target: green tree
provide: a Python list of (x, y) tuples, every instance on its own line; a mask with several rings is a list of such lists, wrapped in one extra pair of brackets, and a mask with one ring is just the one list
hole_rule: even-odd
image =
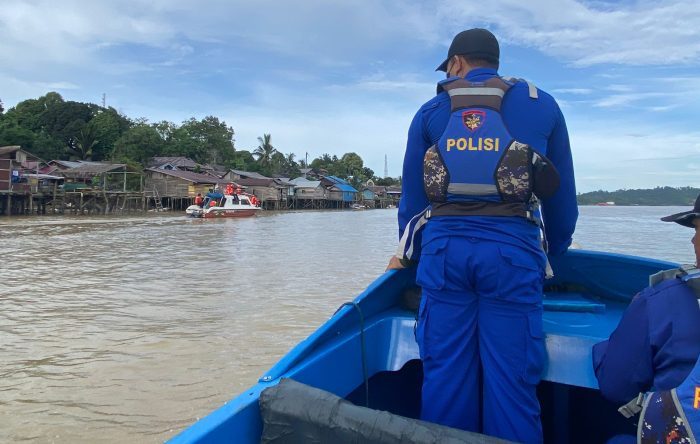
[(328, 174), (333, 175), (339, 176), (343, 174), (342, 168), (344, 167), (340, 166), (338, 157), (335, 155), (331, 156), (329, 153), (325, 153), (319, 157), (315, 159), (311, 162), (310, 167), (317, 170), (323, 171)]
[(3, 119), (0, 123), (0, 146), (11, 145), (19, 145), (28, 149), (33, 149), (36, 136), (33, 132), (26, 128), (20, 126), (8, 119)]
[(395, 178), (387, 177), (383, 178), (377, 177), (373, 177), (373, 180), (377, 186), (397, 186), (401, 185), (400, 178)]
[(258, 137), (259, 145), (253, 152), (253, 155), (257, 157), (257, 160), (263, 168), (270, 168), (273, 156), (277, 151), (271, 143), (271, 134), (264, 134), (263, 137)]
[(73, 147), (69, 150), (80, 160), (92, 160), (93, 148), (98, 144), (96, 127), (91, 120), (91, 122), (84, 125), (80, 130), (77, 135), (73, 137)]
[(340, 158), (341, 167), (344, 171), (345, 177), (352, 176), (356, 175), (361, 173), (363, 166), (363, 160), (358, 154), (354, 153), (346, 153)]
[(234, 169), (247, 171), (251, 171), (260, 172), (260, 167), (253, 155), (250, 151), (244, 150), (237, 150), (233, 155), (231, 160), (225, 165), (228, 167)]
[(90, 120), (89, 125), (93, 126), (94, 131), (97, 142), (92, 149), (92, 159), (98, 161), (108, 158), (113, 150), (115, 141), (126, 131), (129, 129), (132, 123), (126, 117), (121, 115), (116, 109), (111, 107), (107, 108), (100, 108), (95, 116)]
[(128, 163), (132, 163), (137, 162), (146, 167), (148, 160), (162, 153), (165, 146), (165, 142), (157, 131), (153, 126), (141, 123), (129, 129), (114, 142), (114, 150), (112, 156), (112, 160)]
[(172, 134), (172, 144), (168, 144), (168, 149), (172, 155), (179, 155), (189, 157), (200, 163), (223, 164), (233, 159), (234, 150), (234, 130), (224, 122), (213, 116), (208, 116), (199, 121), (194, 118), (187, 120), (178, 128), (174, 130), (166, 125), (157, 125), (159, 131), (168, 134)]
[(349, 181), (355, 188), (363, 186), (365, 182), (374, 176), (374, 172), (369, 168), (365, 167), (362, 159), (357, 153), (346, 153), (340, 159), (335, 155), (324, 154), (320, 157), (313, 160), (310, 166), (315, 169), (326, 172), (327, 174), (336, 176)]
[(286, 159), (287, 163), (292, 164), (296, 164), (295, 159), (296, 155), (293, 153), (289, 153), (286, 155)]

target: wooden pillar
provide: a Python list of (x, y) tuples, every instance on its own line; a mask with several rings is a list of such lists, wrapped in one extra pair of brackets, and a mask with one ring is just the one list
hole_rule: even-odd
[(12, 198), (12, 194), (10, 193), (7, 194), (7, 199), (5, 211), (5, 215), (10, 216), (11, 214)]

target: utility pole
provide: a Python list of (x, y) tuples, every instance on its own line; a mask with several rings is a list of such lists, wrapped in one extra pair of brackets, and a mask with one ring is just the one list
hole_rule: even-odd
[(384, 178), (387, 178), (388, 176), (388, 163), (387, 156), (385, 153), (384, 175)]

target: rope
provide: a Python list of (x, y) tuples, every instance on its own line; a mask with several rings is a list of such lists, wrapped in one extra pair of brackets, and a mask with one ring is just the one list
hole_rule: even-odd
[(334, 314), (334, 315), (338, 313), (344, 306), (353, 306), (357, 311), (359, 316), (360, 324), (360, 334), (361, 352), (362, 368), (365, 392), (365, 406), (369, 408), (369, 394), (368, 377), (366, 361), (366, 352), (365, 339), (364, 330), (365, 332), (364, 323), (364, 317), (361, 309), (358, 303), (354, 302), (346, 302), (341, 304)]

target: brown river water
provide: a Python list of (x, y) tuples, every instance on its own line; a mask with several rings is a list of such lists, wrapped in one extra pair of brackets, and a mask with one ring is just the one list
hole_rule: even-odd
[[(396, 245), (396, 210), (267, 213), (251, 219), (197, 220), (166, 214), (120, 217), (56, 217), (0, 218), (0, 442), (51, 442), (64, 443), (117, 442), (148, 443), (164, 441), (247, 388), (292, 347), (332, 315), (342, 302), (350, 300), (381, 274)], [(586, 248), (650, 256), (681, 262), (692, 261), (691, 230), (657, 221), (659, 217), (687, 208), (663, 207), (582, 207), (575, 240)]]

